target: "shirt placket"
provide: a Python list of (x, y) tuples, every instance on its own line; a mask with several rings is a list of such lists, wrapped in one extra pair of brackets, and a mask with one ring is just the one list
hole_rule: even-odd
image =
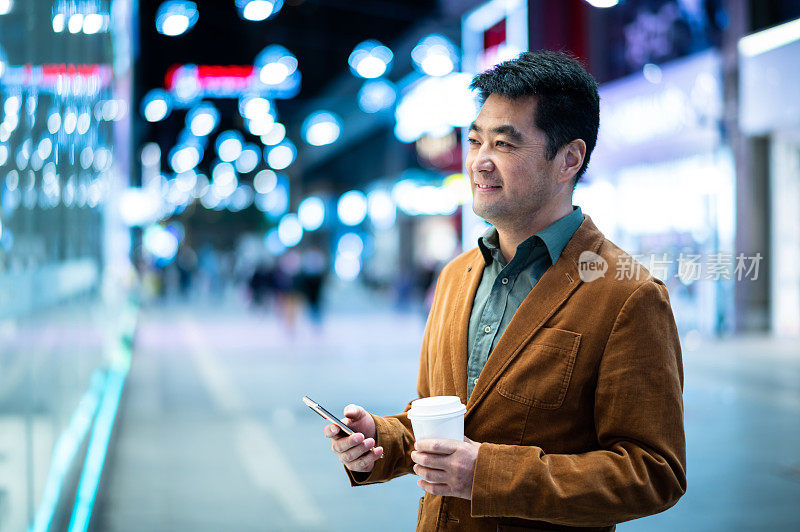
[(475, 348), (480, 357), (476, 364), (471, 364), (469, 368), (469, 394), (473, 390), (481, 372), (492, 349), (505, 312), (515, 277), (507, 266), (500, 271), (494, 282), (489, 298), (482, 314), (478, 329)]

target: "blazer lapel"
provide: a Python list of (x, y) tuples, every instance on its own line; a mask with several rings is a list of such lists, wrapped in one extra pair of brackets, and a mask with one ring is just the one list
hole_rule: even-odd
[[(490, 355), (479, 377), (468, 403), (466, 416), (469, 416), (476, 406), (493, 386), (505, 368), (528, 341), (582, 283), (578, 271), (578, 262), (581, 253), (585, 251), (597, 252), (604, 237), (586, 215), (584, 221), (570, 240), (556, 263), (548, 269), (521, 304), (495, 348)], [(466, 375), (466, 362), (463, 369)]]
[(444, 351), (451, 354), (452, 372), (456, 394), (460, 397), (462, 403), (466, 404), (467, 386), (468, 336), (469, 322), (472, 308), (485, 266), (484, 260), (480, 252), (476, 250), (474, 259), (464, 268), (456, 302), (462, 302), (452, 316), (449, 333), (450, 347)]

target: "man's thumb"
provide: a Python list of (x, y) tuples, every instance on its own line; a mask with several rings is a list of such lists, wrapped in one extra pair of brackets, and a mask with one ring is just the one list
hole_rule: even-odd
[(365, 412), (363, 408), (357, 405), (351, 404), (346, 406), (344, 410), (344, 415), (348, 418), (354, 420), (358, 420), (363, 416)]

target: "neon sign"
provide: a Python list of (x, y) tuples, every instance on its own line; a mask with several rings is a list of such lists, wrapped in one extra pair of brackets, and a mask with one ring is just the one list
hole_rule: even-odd
[(10, 88), (35, 88), (42, 92), (62, 95), (69, 94), (96, 94), (102, 89), (109, 87), (113, 78), (111, 65), (97, 64), (76, 65), (72, 64), (54, 64), (28, 65), (8, 66), (2, 78), (2, 86)]
[(268, 85), (262, 82), (259, 69), (252, 65), (175, 65), (168, 70), (165, 79), (165, 87), (170, 93), (178, 95), (185, 87), (193, 87), (197, 98), (238, 98), (245, 94), (255, 94), (268, 98), (277, 98), (282, 99), (294, 97), (299, 91), (299, 72), (294, 76), (287, 78), (286, 82), (276, 85)]

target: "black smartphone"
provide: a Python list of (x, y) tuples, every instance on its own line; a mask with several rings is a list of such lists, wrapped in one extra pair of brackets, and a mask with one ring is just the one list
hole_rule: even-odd
[(302, 401), (310, 408), (322, 417), (335, 424), (343, 431), (347, 434), (351, 436), (355, 432), (323, 407), (311, 399), (307, 396), (303, 396)]

